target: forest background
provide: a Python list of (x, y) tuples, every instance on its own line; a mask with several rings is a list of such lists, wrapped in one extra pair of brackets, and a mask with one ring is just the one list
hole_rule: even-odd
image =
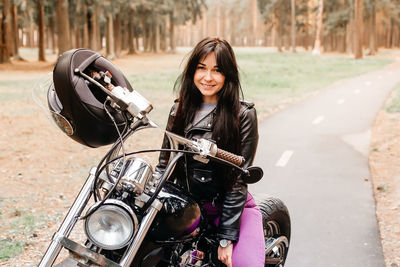
[(103, 52), (109, 59), (118, 58), (126, 54), (134, 54), (140, 51), (159, 53), (164, 51), (175, 52), (177, 46), (192, 46), (204, 36), (219, 36), (226, 39), (234, 46), (275, 46), (279, 51), (288, 50), (296, 51), (296, 47), (301, 47), (307, 50), (313, 49), (313, 53), (334, 52), (353, 54), (355, 58), (361, 58), (365, 47), (365, 53), (375, 54), (378, 47), (392, 48), (400, 46), (400, 0), (213, 0), (98, 0), (0, 0), (0, 63), (9, 62), (13, 60), (23, 60), (19, 52), (20, 47), (38, 47), (38, 61), (46, 61), (45, 49), (50, 49), (52, 54), (59, 54), (73, 48), (84, 47)]

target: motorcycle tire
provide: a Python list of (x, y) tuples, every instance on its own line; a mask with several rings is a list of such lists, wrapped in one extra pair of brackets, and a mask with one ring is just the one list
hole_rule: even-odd
[[(258, 205), (262, 214), (264, 235), (266, 247), (266, 261), (265, 266), (268, 267), (283, 267), (285, 263), (288, 252), (291, 232), (291, 224), (288, 210), (284, 203), (279, 199), (271, 197), (268, 197), (259, 202)], [(268, 248), (273, 248), (269, 250), (267, 250)]]

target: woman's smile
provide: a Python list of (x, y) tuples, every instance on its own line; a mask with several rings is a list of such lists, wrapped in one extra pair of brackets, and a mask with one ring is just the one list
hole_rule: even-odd
[(206, 88), (210, 89), (214, 86), (216, 85), (212, 84), (209, 84), (199, 83)]

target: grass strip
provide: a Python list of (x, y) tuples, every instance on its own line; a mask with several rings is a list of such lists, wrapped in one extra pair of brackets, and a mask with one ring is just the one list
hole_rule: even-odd
[(1, 239), (0, 242), (0, 261), (6, 259), (12, 258), (20, 254), (24, 251), (25, 245), (25, 243), (24, 242), (14, 241), (10, 239)]
[(385, 110), (389, 113), (399, 113), (400, 111), (400, 85), (395, 89), (394, 90), (392, 94), (393, 98), (390, 101)]

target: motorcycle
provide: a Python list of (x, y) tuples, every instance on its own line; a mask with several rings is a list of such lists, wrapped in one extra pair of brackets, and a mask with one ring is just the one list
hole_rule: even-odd
[[(53, 119), (64, 132), (77, 141), (92, 147), (104, 145), (100, 139), (91, 142), (84, 138), (85, 131), (62, 110), (68, 110), (67, 102), (61, 102), (66, 90), (72, 91), (72, 98), (84, 87), (89, 89), (103, 105), (102, 112), (110, 118), (112, 133), (108, 132), (108, 138), (105, 142), (115, 141), (98, 166), (91, 169), (87, 179), (51, 242), (39, 265), (41, 267), (54, 265), (62, 249), (70, 253), (58, 266), (213, 266), (224, 266), (217, 258), (217, 249), (219, 244), (216, 237), (216, 226), (208, 222), (200, 204), (195, 201), (191, 194), (169, 179), (179, 159), (186, 155), (204, 163), (211, 161), (233, 168), (240, 173), (246, 183), (255, 183), (263, 177), (263, 171), (258, 167), (241, 168), (244, 158), (218, 148), (213, 142), (203, 139), (193, 140), (165, 131), (165, 136), (171, 145), (169, 149), (148, 149), (126, 152), (124, 144), (129, 137), (144, 129), (159, 128), (148, 116), (153, 107), (147, 100), (131, 87), (122, 74), (110, 63), (98, 54), (85, 48), (66, 52), (59, 58), (53, 73), (53, 82), (48, 91), (48, 103)], [(284, 266), (289, 247), (291, 230), (288, 210), (282, 201), (273, 197), (267, 197), (257, 202), (262, 214), (265, 243), (265, 266)], [(138, 156), (144, 153), (159, 153), (160, 151), (170, 153), (169, 163), (163, 172), (155, 171), (150, 163)], [(75, 241), (69, 236), (79, 221), (83, 221), (85, 238), (83, 244)], [(56, 89), (66, 84), (70, 86), (62, 91)], [(92, 197), (95, 204), (89, 204)]]

